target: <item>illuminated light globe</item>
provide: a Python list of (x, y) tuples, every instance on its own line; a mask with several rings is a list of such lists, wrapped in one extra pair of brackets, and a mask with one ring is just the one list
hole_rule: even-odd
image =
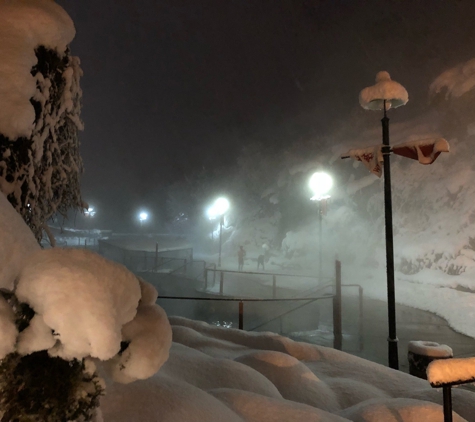
[(213, 207), (210, 207), (207, 211), (207, 215), (210, 220), (214, 220), (217, 217), (216, 210), (213, 205)]
[(94, 217), (94, 216), (96, 212), (94, 208), (92, 207), (90, 207), (84, 212), (85, 216), (90, 217)]
[(148, 214), (145, 212), (141, 212), (139, 215), (139, 219), (141, 222), (147, 220), (148, 218)]
[(329, 198), (328, 192), (329, 192), (333, 185), (333, 181), (330, 175), (326, 173), (322, 172), (315, 172), (311, 177), (309, 181), (309, 186), (313, 193), (311, 200), (316, 200), (318, 201)]
[(218, 198), (216, 201), (214, 206), (218, 215), (223, 215), (229, 208), (229, 201), (225, 198)]
[(212, 220), (226, 213), (230, 206), (229, 201), (225, 198), (222, 197), (217, 199), (213, 205), (208, 209), (207, 214), (209, 219)]

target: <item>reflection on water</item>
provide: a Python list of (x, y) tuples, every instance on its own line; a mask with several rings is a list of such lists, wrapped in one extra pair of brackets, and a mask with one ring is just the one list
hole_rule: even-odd
[(211, 324), (220, 327), (228, 328), (232, 328), (233, 324), (233, 322), (221, 321), (215, 321)]

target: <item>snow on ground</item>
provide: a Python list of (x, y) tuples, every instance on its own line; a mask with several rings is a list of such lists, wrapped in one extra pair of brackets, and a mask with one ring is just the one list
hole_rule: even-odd
[[(398, 371), (329, 348), (301, 343), (270, 333), (253, 333), (213, 326), (200, 322), (175, 317), (170, 319), (173, 331), (173, 342), (169, 359), (157, 374), (147, 380), (125, 385), (113, 384), (108, 386), (108, 393), (102, 400), (101, 406), (105, 422), (155, 421), (168, 422), (223, 422), (289, 422), (307, 421), (435, 422), (443, 420), (441, 391), (431, 388), (428, 382)], [(472, 393), (461, 389), (453, 391), (455, 421), (475, 421), (475, 404)]]

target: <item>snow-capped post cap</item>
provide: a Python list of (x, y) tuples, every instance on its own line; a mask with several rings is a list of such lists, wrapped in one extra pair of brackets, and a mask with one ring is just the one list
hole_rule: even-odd
[(360, 92), (359, 99), (360, 104), (364, 109), (373, 110), (383, 110), (384, 106), (384, 100), (386, 100), (386, 110), (399, 107), (406, 104), (408, 101), (408, 94), (406, 90), (402, 85), (395, 81), (393, 81), (387, 71), (379, 71), (376, 76), (376, 84), (372, 86), (365, 88)]

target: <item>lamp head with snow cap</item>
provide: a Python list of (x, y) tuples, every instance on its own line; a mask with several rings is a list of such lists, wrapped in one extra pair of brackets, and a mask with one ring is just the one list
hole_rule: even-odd
[(371, 110), (383, 110), (387, 111), (391, 108), (396, 108), (405, 105), (408, 101), (408, 94), (405, 88), (397, 82), (392, 80), (388, 72), (386, 71), (379, 71), (376, 76), (376, 84), (372, 86), (365, 88), (360, 92), (359, 99), (360, 104), (364, 109)]

